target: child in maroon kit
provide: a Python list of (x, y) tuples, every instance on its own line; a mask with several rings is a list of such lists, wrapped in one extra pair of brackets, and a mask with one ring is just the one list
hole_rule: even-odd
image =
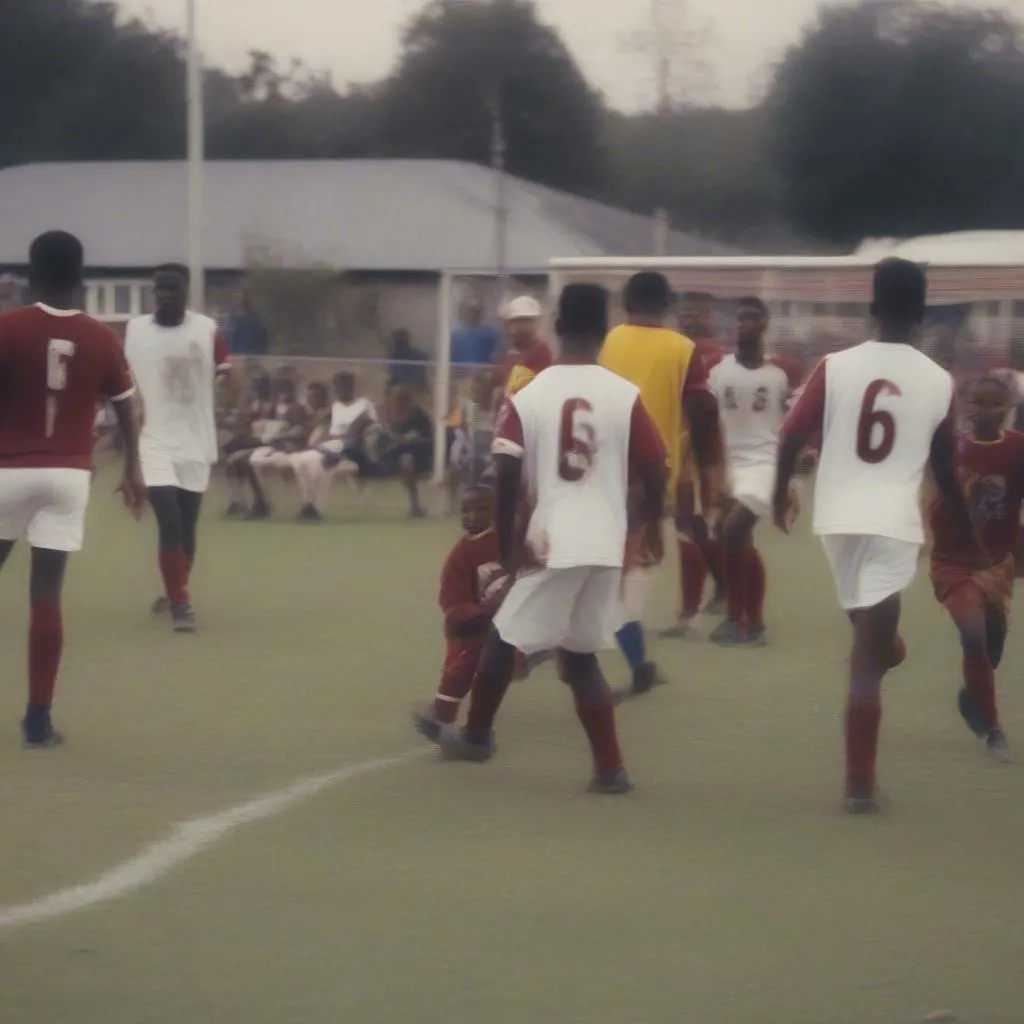
[(435, 742), (442, 726), (456, 721), (461, 703), (471, 690), (481, 652), (493, 618), (508, 588), (509, 581), (498, 558), (497, 536), (493, 528), (494, 497), (490, 487), (474, 486), (464, 490), (460, 505), (460, 515), (464, 534), (449, 553), (442, 570), (439, 600), (444, 616), (444, 628), (447, 648), (440, 687), (434, 699), (416, 706), (413, 715), (413, 725), (425, 737)]

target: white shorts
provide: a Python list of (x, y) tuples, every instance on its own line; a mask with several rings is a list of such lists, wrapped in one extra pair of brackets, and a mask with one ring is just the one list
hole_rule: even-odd
[(150, 452), (140, 453), (140, 462), (143, 479), (147, 487), (173, 487), (196, 493), (204, 493), (208, 487), (212, 468), (207, 462), (179, 461), (166, 454)]
[(494, 625), (501, 639), (527, 656), (558, 647), (576, 653), (586, 654), (615, 646), (614, 632), (619, 626), (621, 568), (584, 566), (560, 569), (545, 569), (523, 575), (514, 583), (494, 619)]
[(846, 611), (875, 607), (887, 599), (906, 590), (914, 579), (918, 567), (920, 544), (874, 535), (837, 535), (822, 535), (821, 540), (831, 568), (840, 605)]
[(729, 466), (728, 479), (731, 495), (735, 501), (742, 505), (758, 517), (764, 517), (771, 511), (772, 501), (776, 478), (776, 468), (774, 463)]
[(0, 540), (11, 541), (26, 539), (32, 547), (68, 552), (79, 551), (82, 546), (91, 479), (91, 473), (87, 470), (65, 468), (2, 468), (0, 472)]

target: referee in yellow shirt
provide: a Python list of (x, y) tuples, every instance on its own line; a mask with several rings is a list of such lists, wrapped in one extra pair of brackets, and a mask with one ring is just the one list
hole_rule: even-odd
[[(698, 471), (709, 470), (720, 461), (722, 449), (717, 402), (707, 387), (707, 372), (692, 340), (664, 326), (672, 301), (672, 291), (665, 276), (656, 272), (642, 272), (633, 276), (627, 283), (623, 299), (628, 321), (608, 334), (599, 363), (637, 385), (645, 407), (658, 428), (668, 453), (669, 494), (675, 495), (686, 454), (683, 450), (683, 436), (686, 431)], [(648, 661), (642, 619), (652, 567), (660, 561), (663, 552), (647, 550), (638, 537), (631, 537), (623, 579), (624, 625), (617, 634), (618, 643), (631, 668), (633, 693), (645, 693), (660, 680), (656, 666)]]

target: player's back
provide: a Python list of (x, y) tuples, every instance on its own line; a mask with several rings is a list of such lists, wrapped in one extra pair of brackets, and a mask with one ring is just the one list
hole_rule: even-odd
[[(541, 374), (510, 400), (521, 426), (525, 484), (533, 508), (528, 533), (529, 543), (551, 569), (579, 566), (622, 566), (626, 538), (630, 435), (639, 392), (634, 384), (596, 364), (556, 364)], [(495, 450), (499, 455), (502, 447), (496, 442)]]
[(93, 432), (97, 407), (104, 398), (118, 398), (131, 387), (124, 369), (120, 343), (109, 327), (78, 311), (53, 309), (40, 303), (0, 314), (0, 468), (20, 466), (89, 469), (92, 463)]
[(871, 534), (920, 544), (924, 538), (920, 512), (920, 490), (935, 431), (950, 412), (953, 395), (951, 375), (911, 345), (871, 341), (825, 357), (807, 387), (824, 388), (823, 438), (815, 494), (814, 531), (819, 534)]
[(683, 389), (695, 349), (694, 342), (672, 329), (626, 324), (615, 328), (609, 334), (601, 351), (600, 364), (638, 387), (644, 405), (659, 431), (667, 452), (670, 477), (675, 480), (680, 467), (681, 437), (686, 428), (681, 405)]

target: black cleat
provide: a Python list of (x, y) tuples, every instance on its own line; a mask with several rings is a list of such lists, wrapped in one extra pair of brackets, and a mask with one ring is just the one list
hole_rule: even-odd
[(247, 513), (246, 518), (251, 521), (265, 520), (270, 518), (272, 514), (272, 509), (267, 503), (258, 503)]
[(27, 749), (50, 749), (61, 745), (65, 742), (63, 735), (54, 729), (51, 721), (49, 709), (35, 708), (29, 707), (21, 724), (24, 743)]
[(228, 518), (246, 518), (250, 511), (242, 504), (238, 502), (231, 502), (226, 509), (224, 514)]
[(305, 505), (298, 514), (296, 521), (300, 523), (322, 523), (325, 517), (312, 505)]
[(958, 695), (958, 709), (961, 716), (971, 731), (979, 738), (986, 738), (989, 732), (988, 725), (974, 697), (967, 688), (962, 688)]
[(666, 682), (661, 676), (656, 665), (650, 662), (646, 662), (634, 671), (631, 689), (632, 695), (641, 696), (646, 694), (656, 687)]
[(161, 596), (154, 601), (151, 607), (151, 613), (155, 616), (161, 616), (167, 614), (171, 609), (171, 601), (165, 596)]
[(195, 632), (197, 627), (195, 613), (191, 604), (184, 602), (171, 606), (172, 630), (179, 633), (188, 633)]
[(444, 726), (439, 732), (438, 743), (446, 759), (480, 763), (488, 761), (493, 757), (495, 750), (495, 743), (493, 731), (485, 742), (474, 741), (468, 738), (464, 729), (454, 726)]
[(631, 791), (633, 787), (625, 768), (612, 772), (596, 772), (588, 788), (589, 793), (604, 795), (622, 795)]
[(725, 647), (741, 647), (747, 645), (747, 633), (741, 623), (730, 619), (724, 619), (711, 633), (708, 639), (714, 644)]

